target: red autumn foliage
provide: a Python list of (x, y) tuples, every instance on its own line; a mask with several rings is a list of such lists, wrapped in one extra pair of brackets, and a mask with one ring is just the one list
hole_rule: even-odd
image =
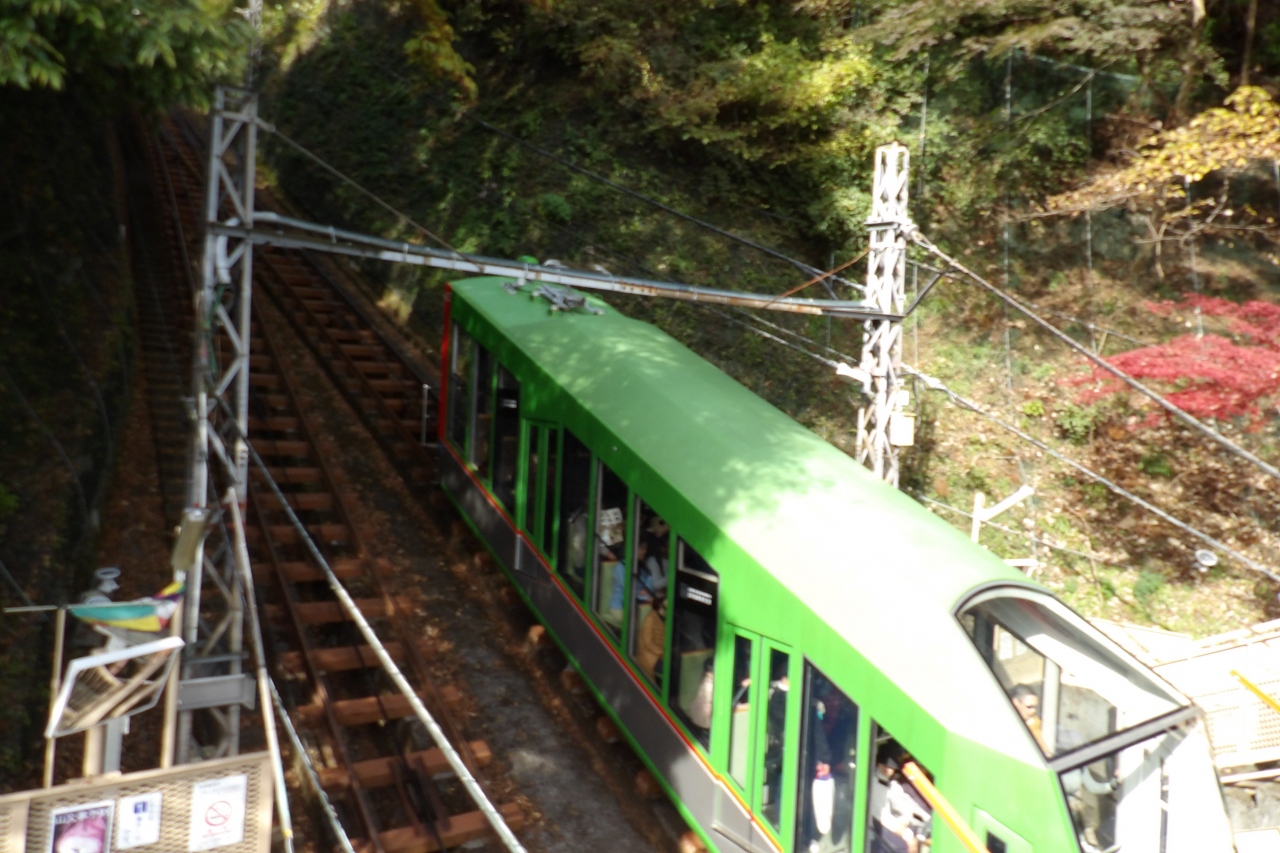
[[(1188, 295), (1179, 302), (1147, 302), (1146, 308), (1165, 317), (1177, 310), (1193, 311), (1198, 307), (1203, 316), (1225, 318), (1232, 333), (1252, 340), (1255, 345), (1241, 345), (1219, 335), (1184, 335), (1164, 344), (1139, 348), (1107, 359), (1109, 364), (1136, 378), (1173, 388), (1165, 394), (1170, 402), (1198, 418), (1247, 416), (1256, 425), (1260, 425), (1264, 404), (1272, 408), (1268, 399), (1280, 393), (1280, 306), (1255, 300), (1240, 304), (1216, 297)], [(1090, 403), (1124, 390), (1126, 386), (1101, 368), (1095, 367), (1090, 374), (1063, 382), (1072, 385), (1093, 384), (1079, 395), (1079, 402)]]

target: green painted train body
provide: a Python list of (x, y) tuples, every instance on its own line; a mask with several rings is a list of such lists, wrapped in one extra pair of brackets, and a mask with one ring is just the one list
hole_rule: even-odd
[[(1220, 853), (1232, 845), (1202, 730), (1186, 701), (1034, 584), (662, 332), (588, 297), (582, 310), (552, 311), (548, 301), (503, 279), (471, 279), (452, 284), (448, 307), (446, 410), (440, 419), (442, 483), (689, 821), (711, 848), (727, 851), (963, 850), (955, 834), (932, 816), (887, 758), (917, 763), (992, 853), (1110, 849), (1133, 853)], [(1026, 724), (1020, 710), (1031, 703), (1045, 710)]]

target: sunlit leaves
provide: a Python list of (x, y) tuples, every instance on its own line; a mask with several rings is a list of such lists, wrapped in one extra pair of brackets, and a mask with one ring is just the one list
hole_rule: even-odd
[(228, 0), (0, 0), (0, 85), (14, 85), (23, 88), (63, 88), (71, 77), (79, 78), (87, 88), (107, 94), (119, 94), (149, 107), (160, 108), (176, 102), (201, 105), (208, 101), (214, 81), (239, 79), (249, 32), (247, 26)]
[(455, 34), (447, 16), (436, 0), (418, 0), (415, 4), (421, 19), (420, 29), (405, 45), (406, 54), (413, 60), (435, 76), (454, 84), (464, 102), (473, 102), (477, 94), (476, 85), (471, 76), (475, 69), (459, 55), (454, 46)]
[(999, 56), (1013, 50), (1085, 57), (1100, 63), (1126, 61), (1180, 46), (1191, 36), (1191, 6), (1162, 0), (908, 0), (887, 3), (877, 21), (861, 30), (861, 37), (893, 47), (895, 59), (923, 50), (943, 46), (953, 48), (961, 54)]
[(1280, 107), (1265, 90), (1257, 87), (1241, 87), (1227, 98), (1224, 107), (1212, 108), (1197, 116), (1184, 127), (1158, 133), (1148, 138), (1127, 166), (1105, 173), (1079, 190), (1050, 199), (1049, 208), (1059, 210), (1110, 207), (1132, 199), (1185, 198), (1185, 184), (1198, 182), (1215, 172), (1239, 172), (1258, 160), (1280, 160)]

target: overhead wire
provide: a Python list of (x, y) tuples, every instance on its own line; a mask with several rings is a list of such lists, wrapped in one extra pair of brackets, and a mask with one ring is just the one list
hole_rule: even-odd
[(1101, 369), (1113, 375), (1122, 382), (1150, 399), (1174, 417), (1238, 457), (1249, 462), (1270, 475), (1280, 480), (1280, 470), (1216, 431), (1135, 378), (1091, 351), (1039, 315), (1026, 303), (988, 281), (940, 249), (913, 227), (908, 230), (908, 238), (927, 251), (945, 261), (1001, 300), (1020, 311), (1030, 319)]
[[(1239, 457), (1280, 479), (1280, 471), (1201, 422), (1128, 374), (1105, 361), (1033, 311), (1030, 306), (992, 284), (937, 247), (913, 226), (907, 233), (911, 240), (1027, 316), (1051, 334), (1104, 370), (1151, 399), (1176, 418)], [(1119, 494), (1142, 506), (1175, 526), (1228, 554), (1241, 563), (1280, 582), (1280, 577), (1211, 537), (1197, 530), (1095, 472), (1059, 453), (1033, 437), (991, 415), (943, 386), (939, 380), (904, 366), (907, 373), (920, 379), (932, 390), (942, 390), (958, 405), (982, 415)], [(671, 214), (808, 271), (822, 281), (830, 274), (681, 211), (595, 173), (469, 113), (462, 113), (465, 117), (489, 130), (589, 178)], [(463, 259), (464, 255), (444, 240), (288, 137), (268, 122), (259, 120), (260, 125), (337, 177)], [(754, 333), (796, 350), (833, 368), (838, 363), (721, 312), (704, 304), (705, 308)], [(745, 315), (830, 352), (838, 352), (784, 328), (751, 315)], [(861, 290), (862, 286), (837, 278), (843, 283)]]
[[(651, 206), (740, 244), (792, 265), (810, 275), (821, 276), (822, 270), (779, 251), (680, 210), (658, 200), (616, 182), (487, 121), (468, 110), (458, 114), (485, 129), (587, 178)], [(279, 136), (336, 175), (340, 173), (282, 133), (271, 124), (260, 119), (259, 125)], [(401, 74), (381, 63), (377, 63), (382, 70), (402, 83), (412, 83)], [(836, 281), (859, 291), (865, 290), (864, 286), (837, 276), (829, 276)], [(438, 96), (426, 92), (425, 97), (452, 111), (452, 105)], [(371, 193), (343, 175), (344, 180), (372, 198)], [(403, 215), (379, 199), (379, 204), (399, 216)], [(407, 221), (429, 234), (424, 228), (405, 216)], [(442, 245), (453, 251), (458, 251), (442, 241)]]
[[(486, 129), (588, 178), (644, 203), (738, 243), (790, 264), (811, 275), (822, 277), (824, 272), (816, 267), (789, 256), (777, 250), (710, 223), (596, 173), (522, 138), (479, 117), (470, 112), (462, 112), (462, 116)], [(865, 290), (864, 286), (837, 276), (830, 276), (840, 283), (858, 290)]]
[[(686, 213), (583, 167), (567, 158), (547, 150), (476, 115), (470, 110), (459, 112), (462, 117), (539, 155), (559, 164), (572, 171), (642, 202), (738, 243), (790, 264), (811, 275), (819, 275), (822, 271), (816, 267), (791, 257), (786, 254)], [(451, 110), (453, 106), (440, 97), (427, 93), (425, 97)], [(836, 276), (836, 281), (858, 290), (865, 290), (864, 286)], [(388, 73), (403, 83), (411, 82), (393, 70), (378, 64)], [(767, 211), (760, 211), (767, 215), (778, 216)]]
[(279, 138), (292, 148), (340, 180), (371, 200), (385, 210), (416, 229), (424, 235), (463, 260), (471, 260), (468, 256), (461, 252), (444, 239), (383, 199), (282, 132), (274, 124), (258, 118), (257, 124), (260, 128)]
[[(1112, 561), (1101, 558), (1098, 555), (1059, 545), (1027, 531), (1020, 531), (990, 520), (983, 519), (982, 524), (986, 527), (991, 527), (1009, 535), (1023, 537), (1040, 546), (1088, 559), (1107, 565), (1120, 565)], [(929, 497), (922, 493), (916, 493), (913, 497), (923, 502), (970, 519), (974, 518), (973, 513)]]
[(901, 369), (908, 375), (914, 376), (929, 389), (944, 394), (953, 404), (983, 417), (1107, 488), (1114, 493), (1140, 506), (1170, 524), (1231, 557), (1242, 565), (1265, 576), (1274, 581), (1280, 582), (1280, 576), (1274, 573), (1217, 539), (1180, 520), (1134, 493), (1054, 449), (1044, 442), (985, 410), (978, 404), (958, 394), (939, 380), (908, 365), (903, 365)]
[[(1217, 539), (1184, 522), (1106, 477), (1054, 449), (1047, 444), (986, 410), (978, 404), (958, 394), (939, 380), (908, 365), (902, 365), (903, 372), (916, 378), (930, 390), (942, 393), (955, 405), (980, 416), (1038, 448), (1038, 449), (1107, 488), (1114, 493), (1140, 506), (1175, 527), (1231, 557), (1242, 565), (1275, 581), (1280, 581), (1279, 576)], [(765, 331), (751, 326), (716, 309), (709, 309), (756, 334), (779, 343), (826, 365), (835, 368), (838, 363)], [(825, 349), (850, 361), (852, 357), (822, 345), (798, 333), (783, 329), (777, 325), (751, 315), (746, 315), (819, 348)]]

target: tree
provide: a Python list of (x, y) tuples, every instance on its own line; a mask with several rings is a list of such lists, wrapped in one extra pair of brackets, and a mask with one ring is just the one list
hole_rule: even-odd
[(61, 90), (74, 80), (101, 97), (124, 99), (157, 110), (176, 103), (206, 106), (215, 81), (240, 79), (250, 32), (246, 23), (235, 11), (229, 0), (0, 0), (0, 85)]
[(892, 47), (895, 60), (934, 47), (949, 48), (963, 56), (998, 56), (1016, 50), (1087, 59), (1099, 65), (1148, 58), (1176, 49), (1189, 34), (1193, 23), (1190, 4), (1170, 3), (1163, 0), (909, 0), (887, 5), (878, 19), (861, 30), (861, 37)]
[[(1098, 211), (1123, 206), (1144, 220), (1155, 251), (1157, 274), (1163, 279), (1162, 245), (1169, 240), (1185, 241), (1205, 232), (1252, 232), (1275, 238), (1278, 233), (1274, 217), (1261, 214), (1247, 204), (1232, 207), (1231, 180), (1257, 162), (1280, 160), (1280, 107), (1261, 87), (1241, 87), (1225, 99), (1225, 106), (1208, 109), (1185, 126), (1151, 135), (1126, 165), (1102, 173), (1081, 188), (1048, 199), (1046, 212), (1076, 214), (1087, 210)], [(1198, 199), (1190, 201), (1187, 190), (1199, 187)]]
[(562, 0), (547, 7), (542, 19), (559, 33), (559, 53), (577, 65), (600, 95), (644, 116), (650, 130), (701, 143), (710, 151), (769, 167), (821, 157), (858, 157), (867, 154), (862, 131), (874, 114), (876, 73), (867, 47), (850, 43), (837, 17), (801, 4), (724, 2), (657, 1), (640, 11), (631, 0)]
[(459, 55), (455, 48), (455, 33), (446, 14), (435, 0), (416, 0), (415, 4), (421, 21), (421, 30), (404, 44), (407, 55), (434, 76), (454, 84), (462, 101), (469, 104), (474, 102), (477, 96), (477, 88), (472, 76), (474, 68)]
[[(1179, 83), (1171, 118), (1185, 115), (1206, 69), (1213, 66), (1216, 55), (1203, 39), (1206, 21), (1204, 0), (977, 0), (888, 0), (876, 21), (860, 29), (858, 37), (890, 47), (895, 60), (923, 51), (945, 53), (954, 59), (997, 58), (1014, 51), (1077, 60), (1096, 67), (1118, 65), (1134, 67), (1147, 82)], [(964, 66), (956, 62), (951, 73), (960, 74)], [(833, 6), (838, 0), (819, 0)]]

